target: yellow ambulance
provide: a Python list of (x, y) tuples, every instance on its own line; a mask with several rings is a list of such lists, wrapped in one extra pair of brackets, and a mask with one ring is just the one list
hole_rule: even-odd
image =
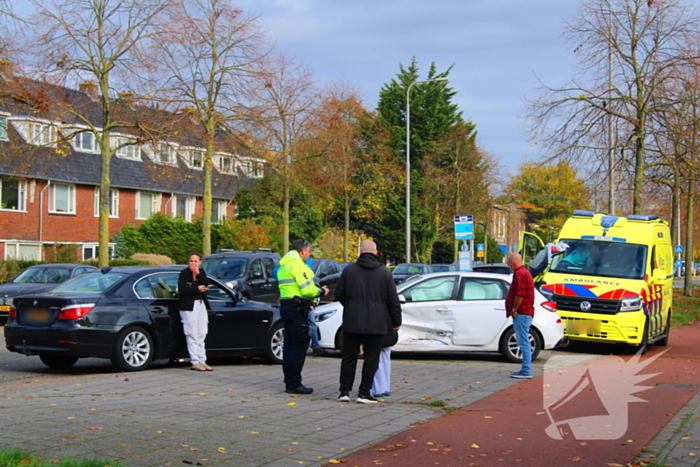
[(664, 218), (653, 215), (614, 216), (586, 211), (576, 211), (565, 223), (555, 244), (544, 245), (537, 235), (522, 231), (521, 252), (524, 262), (530, 266), (538, 289), (551, 301), (556, 302), (558, 312), (565, 324), (565, 336), (572, 340), (628, 344), (645, 353), (648, 344), (668, 345), (673, 287), (673, 250), (668, 221)]

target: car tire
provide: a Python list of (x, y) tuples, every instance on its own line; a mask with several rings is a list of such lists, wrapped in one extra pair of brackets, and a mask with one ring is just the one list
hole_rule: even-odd
[(638, 345), (632, 347), (633, 353), (642, 355), (646, 354), (648, 347), (649, 322), (648, 317), (647, 316), (645, 320), (642, 342)]
[(52, 368), (70, 368), (78, 361), (79, 357), (70, 357), (66, 356), (43, 354), (39, 355), (41, 361), (46, 365)]
[[(509, 362), (516, 363), (521, 363), (522, 359), (521, 352), (517, 344), (514, 328), (511, 326), (505, 331), (501, 337), (499, 345), (499, 351)], [(538, 356), (542, 348), (542, 342), (538, 333), (531, 328), (530, 331), (529, 336), (532, 352), (532, 360), (535, 360)]]
[(154, 351), (154, 347), (152, 339), (149, 333), (143, 328), (139, 326), (125, 328), (118, 336), (111, 359), (112, 364), (120, 370), (129, 372), (136, 371), (140, 371), (148, 367), (153, 358)]
[(269, 335), (267, 347), (267, 353), (266, 357), (269, 362), (275, 364), (281, 364), (283, 360), (284, 336), (285, 332), (283, 323), (279, 322), (272, 326), (272, 328)]
[(667, 320), (667, 324), (665, 328), (664, 335), (665, 336), (655, 342), (656, 347), (657, 346), (667, 346), (669, 341), (670, 333), (671, 313), (670, 309), (668, 315)]
[(337, 331), (334, 344), (336, 349), (342, 352), (343, 344), (343, 336), (344, 332), (342, 326)]

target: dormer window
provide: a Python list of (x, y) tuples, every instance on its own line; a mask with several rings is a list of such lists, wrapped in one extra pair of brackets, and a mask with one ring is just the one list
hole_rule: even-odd
[(187, 153), (187, 159), (188, 165), (192, 168), (200, 169), (203, 167), (204, 151), (197, 149), (190, 149)]
[(234, 162), (233, 157), (229, 156), (219, 155), (216, 158), (216, 165), (218, 170), (225, 173), (232, 173), (234, 170)]
[(0, 115), (0, 140), (8, 140), (7, 131), (7, 117), (4, 115)]
[(75, 149), (90, 152), (100, 152), (99, 144), (94, 134), (90, 131), (85, 131), (75, 134), (76, 135), (73, 137)]
[(141, 156), (141, 148), (134, 138), (123, 137), (119, 136), (118, 137), (112, 136), (111, 141), (112, 148), (116, 148), (116, 155), (119, 157), (129, 159), (140, 160)]
[(28, 135), (29, 143), (37, 145), (47, 145), (56, 142), (57, 136), (56, 127), (52, 125), (43, 123), (30, 122), (28, 125), (29, 134)]
[(160, 144), (157, 151), (156, 156), (156, 162), (172, 165), (177, 165), (177, 156), (178, 154), (176, 148), (170, 145), (166, 144)]
[(252, 178), (257, 178), (262, 177), (262, 171), (259, 165), (254, 161), (250, 160), (241, 162), (241, 167), (244, 174), (245, 175)]

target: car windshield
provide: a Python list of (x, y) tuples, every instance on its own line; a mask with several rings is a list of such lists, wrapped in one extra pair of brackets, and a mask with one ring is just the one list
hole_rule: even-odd
[(393, 270), (393, 274), (419, 274), (423, 273), (423, 265), (419, 264), (400, 264)]
[(550, 268), (551, 272), (607, 277), (612, 277), (630, 279), (642, 279), (644, 275), (647, 253), (647, 247), (643, 245), (603, 241), (570, 239), (561, 241), (569, 246), (563, 253), (554, 257)]
[(52, 268), (32, 267), (24, 270), (13, 282), (16, 283), (22, 283), (26, 284), (33, 283), (60, 283), (66, 280), (70, 275), (70, 269), (64, 268)]
[(130, 274), (114, 272), (106, 274), (98, 271), (79, 275), (53, 288), (52, 292), (70, 293), (91, 294), (97, 295), (102, 293), (116, 283), (120, 281)]
[(244, 277), (246, 273), (247, 259), (245, 258), (240, 258), (224, 257), (222, 258), (216, 258), (204, 259), (202, 262), (202, 267), (209, 276), (222, 279), (232, 279)]
[(434, 264), (428, 266), (430, 272), (448, 272), (453, 270), (451, 266), (450, 265), (442, 264)]

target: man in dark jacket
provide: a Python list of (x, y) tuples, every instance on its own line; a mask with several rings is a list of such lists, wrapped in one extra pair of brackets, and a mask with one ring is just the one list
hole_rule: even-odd
[(377, 256), (376, 242), (368, 240), (361, 244), (361, 254), (356, 263), (350, 265), (344, 269), (336, 287), (336, 298), (343, 306), (343, 334), (342, 357), (340, 376), (340, 395), (337, 401), (346, 402), (350, 400), (349, 394), (353, 386), (360, 346), (364, 348), (364, 359), (357, 403), (373, 404), (377, 402), (370, 392), (379, 361), (383, 336), (389, 331), (389, 321), (395, 331), (401, 326), (401, 309), (396, 289), (391, 272), (382, 263)]

